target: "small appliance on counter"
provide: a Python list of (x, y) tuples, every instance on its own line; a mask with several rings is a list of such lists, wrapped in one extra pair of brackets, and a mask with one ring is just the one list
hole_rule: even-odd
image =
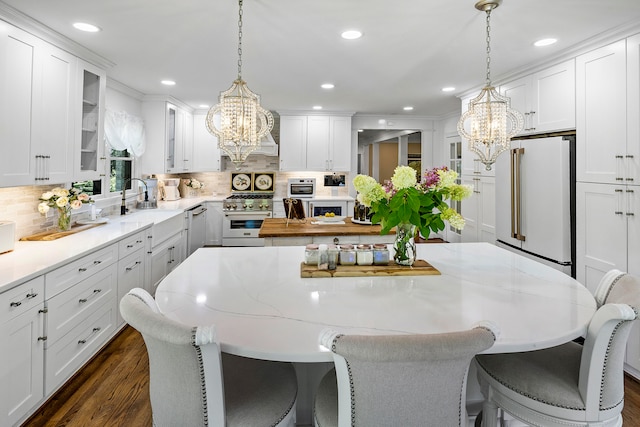
[(161, 188), (163, 200), (168, 201), (174, 201), (180, 199), (180, 193), (178, 188), (181, 180), (178, 178), (172, 178), (168, 179), (161, 180), (162, 184)]
[(15, 222), (11, 221), (0, 221), (0, 254), (14, 250), (15, 238)]
[(315, 178), (288, 178), (287, 193), (287, 198), (311, 198), (315, 197), (316, 183)]

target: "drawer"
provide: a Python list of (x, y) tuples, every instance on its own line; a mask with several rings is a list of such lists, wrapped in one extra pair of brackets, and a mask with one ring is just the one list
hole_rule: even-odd
[(76, 372), (108, 341), (115, 331), (115, 303), (104, 305), (92, 313), (90, 317), (76, 327), (59, 341), (45, 350), (45, 395), (50, 395), (62, 384)]
[[(147, 287), (145, 283), (145, 259), (147, 255), (144, 250), (140, 250), (136, 253), (134, 253), (123, 259), (118, 262), (118, 289), (117, 296), (118, 306), (120, 300), (132, 289), (136, 287), (146, 289)], [(118, 326), (124, 323), (124, 320), (118, 311), (117, 318), (117, 324)]]
[(118, 245), (114, 244), (92, 253), (57, 269), (45, 275), (45, 288), (46, 298), (49, 299), (79, 282), (86, 279), (97, 272), (116, 262), (118, 258)]
[(126, 238), (118, 242), (118, 253), (119, 259), (121, 259), (136, 251), (145, 247), (145, 242), (144, 233), (140, 232)]
[(31, 280), (21, 284), (1, 294), (0, 295), (0, 325), (13, 318), (44, 302), (44, 276), (39, 276)]
[(112, 300), (116, 298), (117, 276), (117, 263), (112, 265), (95, 274), (84, 281), (55, 296), (47, 301), (47, 348), (54, 344), (78, 325), (84, 323), (86, 318), (105, 304), (114, 304)]

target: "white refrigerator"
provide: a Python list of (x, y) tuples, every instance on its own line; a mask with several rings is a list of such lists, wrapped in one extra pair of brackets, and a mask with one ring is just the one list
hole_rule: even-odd
[(511, 141), (511, 150), (502, 154), (496, 162), (496, 231), (497, 245), (543, 263), (573, 276), (571, 261), (575, 259), (574, 228), (574, 183), (572, 160), (575, 144), (575, 135), (532, 138)]

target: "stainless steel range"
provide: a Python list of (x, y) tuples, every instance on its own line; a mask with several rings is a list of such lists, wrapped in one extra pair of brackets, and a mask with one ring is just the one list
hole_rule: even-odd
[(273, 192), (267, 192), (253, 193), (251, 192), (237, 192), (226, 198), (223, 204), (223, 233), (222, 246), (264, 246), (264, 239), (257, 237), (264, 218), (271, 218), (273, 215)]

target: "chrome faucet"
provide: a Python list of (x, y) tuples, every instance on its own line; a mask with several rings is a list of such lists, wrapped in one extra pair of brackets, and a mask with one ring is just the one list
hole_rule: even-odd
[(137, 178), (131, 178), (124, 181), (122, 191), (122, 197), (121, 210), (120, 214), (125, 215), (128, 209), (126, 207), (126, 187), (127, 183), (128, 183), (135, 180), (139, 181), (143, 183), (145, 187), (145, 201), (148, 201), (148, 189), (147, 184), (144, 180)]

